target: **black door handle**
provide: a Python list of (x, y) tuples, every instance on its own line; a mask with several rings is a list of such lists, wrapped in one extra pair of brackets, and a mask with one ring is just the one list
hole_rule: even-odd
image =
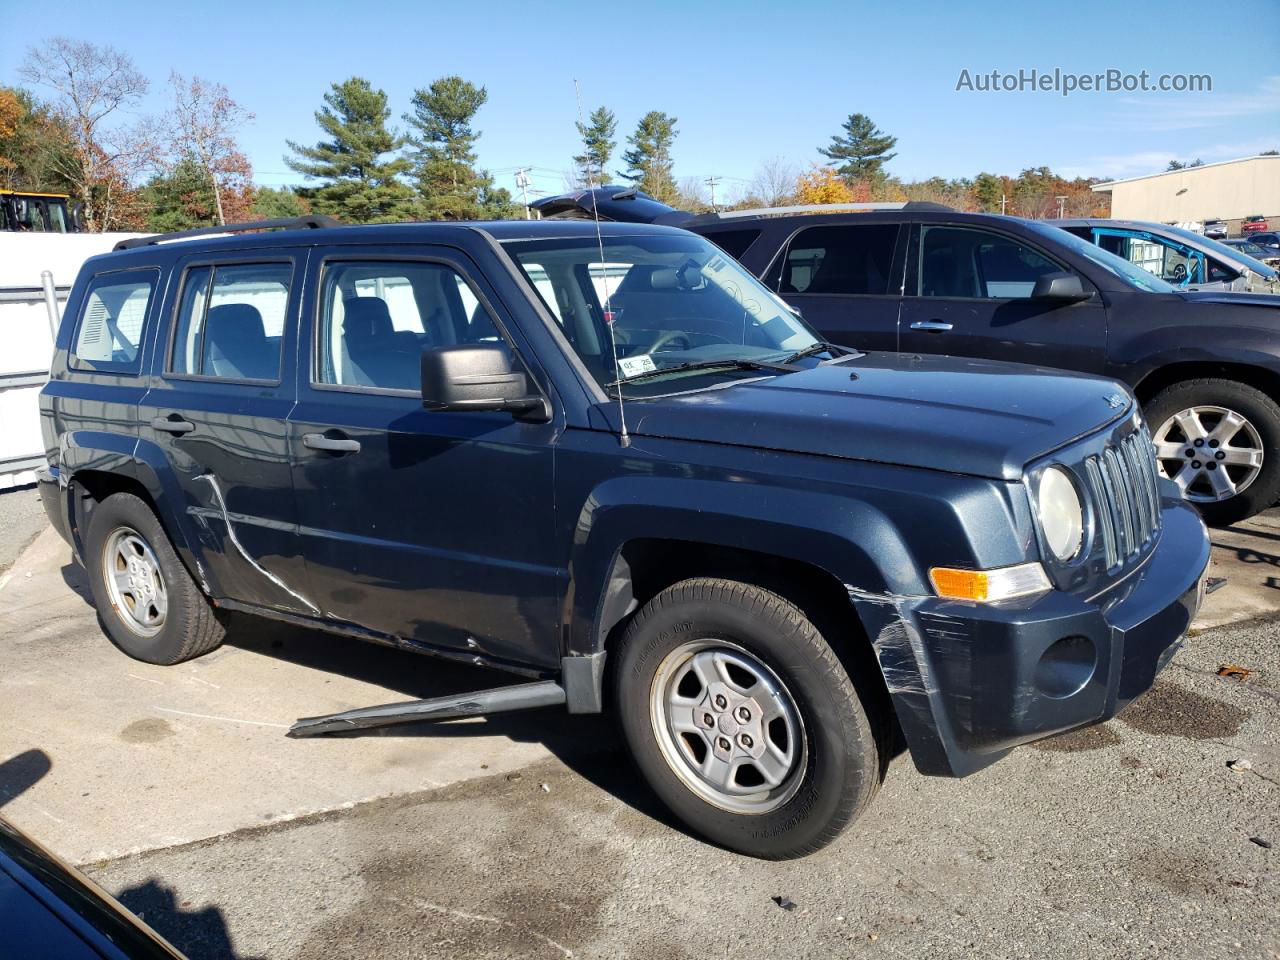
[(177, 435), (182, 435), (195, 430), (195, 425), (188, 421), (178, 418), (173, 419), (161, 417), (155, 417), (150, 422), (153, 429)]
[(303, 443), (305, 447), (316, 450), (339, 453), (357, 453), (362, 449), (359, 441), (346, 438), (336, 438), (317, 433), (303, 435)]

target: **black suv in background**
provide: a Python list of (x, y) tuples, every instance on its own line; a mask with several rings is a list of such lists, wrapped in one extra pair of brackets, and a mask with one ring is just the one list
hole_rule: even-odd
[(1209, 552), (1204, 526), (1170, 482), (1158, 479), (1145, 425), (1129, 394), (1112, 380), (987, 361), (851, 351), (827, 343), (719, 247), (687, 231), (648, 225), (529, 221), (332, 228), (308, 220), (277, 232), (130, 240), (86, 262), (69, 297), (41, 407), (49, 468), (41, 489), (50, 518), (84, 563), (105, 630), (125, 654), (172, 665), (215, 649), (224, 639), (225, 611), (241, 611), (498, 668), (532, 679), (509, 696), (582, 713), (615, 712), (645, 779), (681, 819), (721, 844), (765, 858), (803, 855), (832, 840), (874, 797), (899, 726), (921, 771), (959, 777), (993, 763), (1018, 744), (1104, 720), (1151, 686), (1196, 613)]
[(1280, 300), (1262, 295), (1180, 291), (1146, 271), (1045, 221), (956, 212), (938, 204), (854, 205), (843, 212), (821, 213), (822, 208), (789, 208), (696, 216), (672, 210), (624, 188), (605, 187), (534, 202), (543, 215), (651, 221), (678, 225), (709, 238), (737, 258), (829, 340), (866, 349), (990, 358), (1086, 372), (1120, 379), (1134, 391), (1151, 426), (1161, 473), (1173, 480), (1211, 523), (1226, 524), (1245, 518), (1277, 502), (1280, 487)]

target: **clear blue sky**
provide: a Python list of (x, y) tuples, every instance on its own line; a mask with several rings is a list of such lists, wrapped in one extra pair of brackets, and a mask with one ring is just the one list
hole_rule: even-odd
[[(508, 188), (516, 165), (533, 165), (536, 188), (559, 193), (576, 144), (574, 79), (580, 81), (585, 110), (605, 103), (619, 116), (619, 150), (641, 113), (657, 108), (679, 117), (675, 154), (677, 178), (720, 175), (730, 189), (749, 179), (762, 159), (777, 156), (807, 166), (850, 112), (863, 112), (900, 141), (889, 171), (904, 178), (951, 177), (1045, 165), (1068, 175), (1131, 176), (1164, 168), (1170, 158), (1219, 160), (1280, 147), (1280, 2), (1272, 0), (1167, 6), (1079, 0), (1070, 2), (918, 0), (900, 4), (815, 0), (787, 5), (752, 2), (605, 4), (474, 2), (220, 2), (214, 7), (174, 2), (44, 1), (21, 19), (27, 41), (55, 32), (122, 48), (154, 82), (144, 111), (161, 111), (170, 69), (221, 81), (257, 118), (240, 133), (258, 180), (271, 185), (300, 181), (283, 163), (286, 139), (312, 143), (320, 137), (312, 117), (330, 83), (357, 73), (388, 92), (398, 119), (414, 89), (452, 72), (487, 87), (490, 101), (478, 116), (480, 160)], [(957, 93), (959, 74), (1056, 68), (1079, 74), (1107, 70), (1212, 74), (1212, 93)], [(0, 50), (0, 83), (13, 83), (24, 44), (11, 35)], [(0, 9), (15, 10), (18, 0), (0, 0)]]

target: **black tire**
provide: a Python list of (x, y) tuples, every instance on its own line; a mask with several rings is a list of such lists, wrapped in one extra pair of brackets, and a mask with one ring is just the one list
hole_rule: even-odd
[[(101, 623), (114, 645), (132, 658), (157, 665), (174, 665), (215, 650), (223, 641), (225, 630), (215, 611), (179, 559), (158, 519), (145, 501), (130, 493), (117, 493), (106, 498), (92, 511), (85, 539), (85, 558), (90, 586)], [(167, 609), (156, 633), (145, 636), (132, 626), (130, 614), (119, 609), (108, 584), (107, 548), (117, 534), (125, 537), (124, 531), (136, 534), (154, 556), (167, 598)]]
[[(1217, 526), (1228, 525), (1252, 516), (1275, 504), (1280, 495), (1280, 405), (1260, 390), (1242, 383), (1225, 379), (1205, 378), (1185, 381), (1165, 388), (1146, 405), (1144, 413), (1153, 436), (1158, 439), (1163, 425), (1178, 413), (1197, 407), (1221, 407), (1241, 414), (1256, 431), (1260, 440), (1263, 458), (1261, 468), (1254, 479), (1238, 493), (1225, 499), (1211, 502), (1189, 499), (1199, 510), (1207, 523)], [(1173, 462), (1163, 461), (1166, 474), (1184, 469)], [(1205, 490), (1202, 482), (1195, 489)]]
[[(807, 617), (791, 603), (763, 588), (731, 580), (700, 578), (683, 581), (663, 591), (636, 614), (622, 635), (613, 673), (615, 699), (625, 737), (638, 768), (663, 802), (691, 829), (722, 846), (755, 857), (778, 860), (805, 856), (827, 845), (861, 814), (880, 787), (883, 744), (878, 741), (868, 714), (840, 660)], [(665, 662), (705, 639), (725, 643), (762, 663), (784, 687), (799, 715), (805, 747), (784, 782), (792, 793), (780, 789), (773, 800), (781, 805), (761, 812), (736, 812), (709, 801), (676, 772), (680, 761), (668, 759), (659, 742), (661, 722), (656, 718), (655, 692), (664, 688), (659, 673)], [(889, 724), (875, 723), (875, 730), (887, 729)]]

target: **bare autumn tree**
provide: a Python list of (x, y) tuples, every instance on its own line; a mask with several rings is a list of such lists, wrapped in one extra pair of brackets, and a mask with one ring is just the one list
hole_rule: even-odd
[(214, 200), (216, 223), (221, 226), (227, 222), (228, 205), (238, 212), (251, 184), (251, 166), (238, 145), (235, 134), (238, 129), (253, 119), (253, 115), (231, 98), (226, 86), (194, 76), (189, 79), (174, 71), (170, 76), (174, 104), (170, 113), (170, 146), (177, 158), (190, 157), (203, 169), (209, 181)]
[(759, 206), (770, 207), (783, 206), (792, 202), (797, 188), (798, 171), (795, 165), (779, 155), (762, 161), (748, 186), (750, 196), (759, 201)]
[(52, 89), (56, 95), (49, 106), (64, 124), (72, 141), (58, 172), (71, 184), (89, 230), (102, 231), (118, 224), (120, 218), (119, 204), (130, 186), (128, 169), (137, 163), (141, 153), (154, 153), (154, 146), (143, 130), (116, 123), (119, 113), (136, 105), (148, 89), (148, 82), (127, 55), (111, 47), (57, 36), (29, 49), (18, 74), (29, 82)]

